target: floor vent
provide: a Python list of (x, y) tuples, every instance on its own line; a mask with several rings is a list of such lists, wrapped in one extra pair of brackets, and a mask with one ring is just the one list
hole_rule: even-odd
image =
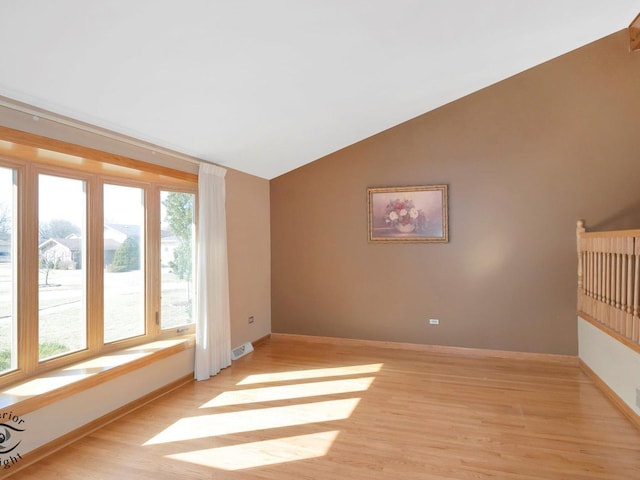
[(236, 360), (241, 357), (253, 351), (253, 347), (251, 343), (250, 342), (246, 342), (246, 343), (232, 350), (231, 355), (232, 360)]

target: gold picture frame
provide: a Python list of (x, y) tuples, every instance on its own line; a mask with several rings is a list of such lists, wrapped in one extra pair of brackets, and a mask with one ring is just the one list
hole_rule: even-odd
[(401, 243), (448, 243), (448, 185), (427, 185), (425, 186), (390, 187), (371, 187), (367, 189), (368, 209), (368, 242)]

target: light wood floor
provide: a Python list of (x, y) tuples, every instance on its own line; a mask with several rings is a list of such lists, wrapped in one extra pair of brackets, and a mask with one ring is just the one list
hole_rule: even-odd
[(447, 357), (418, 352), (348, 346), (311, 345), (283, 339), (269, 341), (210, 381), (189, 384), (125, 417), (12, 477), (26, 480), (167, 479), (338, 479), (359, 480), (456, 479), (545, 479), (640, 479), (640, 432), (619, 413), (577, 367), (553, 366), (535, 362)]

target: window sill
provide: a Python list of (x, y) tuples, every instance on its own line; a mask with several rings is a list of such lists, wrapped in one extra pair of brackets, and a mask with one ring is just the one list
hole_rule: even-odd
[(157, 361), (193, 347), (195, 342), (193, 334), (184, 337), (156, 341), (112, 352), (105, 355), (66, 366), (29, 379), (29, 380), (13, 385), (0, 392), (0, 410), (11, 410), (12, 414), (21, 416), (55, 402), (130, 372), (144, 367)]

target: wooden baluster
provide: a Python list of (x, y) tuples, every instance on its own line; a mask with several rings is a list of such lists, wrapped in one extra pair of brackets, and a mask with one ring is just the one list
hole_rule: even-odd
[(589, 245), (589, 295), (592, 299), (595, 298), (596, 286), (596, 258), (595, 254), (593, 250), (593, 243), (592, 239), (588, 239)]
[[(586, 313), (590, 311), (591, 293), (591, 270), (590, 261), (591, 263), (590, 253), (588, 248), (589, 240), (585, 238), (582, 238), (582, 230), (580, 233), (580, 242), (583, 255), (583, 291), (581, 309)], [(584, 229), (584, 222), (580, 228)]]
[(592, 268), (592, 283), (591, 308), (591, 313), (592, 317), (596, 312), (597, 298), (597, 274), (598, 270), (597, 265), (597, 259), (598, 257), (595, 248), (595, 239), (590, 239), (591, 246)]
[(606, 239), (600, 239), (602, 262), (602, 300), (604, 304), (608, 303), (607, 292), (607, 260), (606, 243)]
[(591, 247), (590, 253), (592, 258), (592, 298), (597, 299), (598, 291), (598, 277), (597, 279), (598, 271), (598, 258), (597, 253), (595, 247), (595, 239), (590, 239)]
[(624, 334), (626, 324), (624, 315), (626, 308), (624, 302), (624, 297), (626, 290), (626, 260), (624, 250), (626, 238), (619, 238), (618, 241), (619, 247), (619, 251), (618, 255), (619, 259), (619, 307), (618, 305), (621, 330)]
[(608, 299), (608, 303), (610, 307), (610, 312), (615, 306), (615, 253), (612, 242), (612, 238), (606, 239), (607, 257), (607, 261), (608, 289), (607, 293)]
[[(585, 250), (583, 253), (583, 259), (584, 257), (583, 265), (584, 269), (583, 276), (583, 296), (585, 300), (590, 296), (590, 259), (589, 252)], [(583, 238), (583, 244), (585, 241)]]
[(620, 308), (623, 312), (627, 312), (627, 261), (626, 238), (622, 238), (619, 240), (620, 248)]
[(624, 266), (623, 258), (622, 243), (623, 238), (618, 238), (616, 244), (617, 242), (617, 274), (618, 276), (616, 297), (618, 321), (621, 329), (625, 328), (624, 327), (624, 318), (622, 314), (622, 298), (624, 286), (624, 280), (625, 278), (623, 270)]
[(627, 330), (627, 238), (618, 238), (618, 247), (620, 259), (620, 299), (619, 314), (621, 329), (624, 334)]
[(596, 260), (596, 300), (603, 301), (601, 285), (602, 281), (602, 257), (601, 253), (598, 248), (600, 243), (598, 239), (594, 239)]
[(616, 318), (617, 327), (619, 332), (623, 332), (623, 326), (621, 314), (621, 294), (622, 272), (621, 238), (614, 238), (615, 252), (615, 296)]
[(594, 246), (594, 239), (589, 239), (591, 249), (590, 250), (591, 262), (592, 266), (591, 277), (591, 295), (593, 299), (597, 298), (597, 257)]
[(595, 248), (595, 239), (589, 239), (591, 248), (590, 252), (592, 265), (592, 286), (591, 290), (593, 299), (597, 299), (597, 294), (598, 284), (597, 275), (598, 269), (597, 267), (598, 263), (597, 254)]
[(602, 262), (600, 274), (601, 279), (600, 292), (600, 306), (599, 304), (600, 311), (599, 316), (601, 321), (608, 325), (607, 316), (607, 311), (606, 307), (608, 299), (607, 298), (607, 246), (604, 238), (600, 238), (598, 242), (600, 245), (599, 249), (601, 264)]
[(595, 306), (596, 318), (601, 321), (604, 319), (603, 313), (601, 308), (603, 303), (602, 287), (602, 283), (603, 275), (602, 276), (603, 255), (600, 249), (602, 244), (601, 239), (595, 237), (594, 243), (596, 258), (596, 274), (597, 278), (596, 283), (597, 291)]
[(589, 239), (583, 239), (586, 260), (585, 283), (586, 288), (585, 289), (584, 305), (583, 306), (585, 313), (591, 312), (592, 291), (592, 274), (593, 270), (592, 263), (592, 257), (591, 252), (589, 248)]
[(616, 301), (617, 279), (617, 254), (615, 242), (615, 238), (610, 238), (608, 244), (609, 242), (610, 271), (611, 278), (610, 289), (610, 293), (611, 297), (609, 302), (612, 308), (616, 308)]
[(617, 327), (616, 302), (615, 296), (616, 290), (616, 277), (617, 279), (616, 264), (615, 238), (608, 238), (607, 242), (609, 269), (609, 296), (608, 307), (610, 319), (610, 324), (615, 330)]
[(627, 283), (626, 306), (626, 334), (630, 339), (632, 335), (633, 319), (633, 247), (634, 245), (633, 238), (627, 238)]
[(591, 265), (591, 277), (590, 310), (590, 314), (592, 317), (595, 313), (595, 304), (597, 296), (597, 258), (594, 247), (594, 243), (593, 239), (589, 239), (591, 250), (590, 249)]
[(626, 328), (627, 324), (626, 317), (626, 294), (627, 288), (626, 284), (627, 280), (627, 251), (626, 247), (628, 238), (621, 238), (620, 241), (621, 252), (620, 256), (621, 266), (621, 293), (620, 306), (621, 316), (622, 330), (626, 335)]
[(601, 241), (603, 261), (603, 302), (608, 305), (609, 301), (609, 297), (608, 290), (609, 284), (608, 273), (608, 249), (607, 240), (603, 238)]
[(608, 238), (607, 241), (608, 245), (609, 267), (610, 281), (609, 296), (610, 294), (609, 302), (610, 324), (615, 329), (617, 328), (616, 301), (616, 287), (617, 289), (616, 281), (617, 277), (616, 264), (617, 260), (615, 246), (615, 238)]
[(631, 340), (638, 343), (638, 298), (640, 294), (640, 263), (639, 259), (640, 247), (640, 238), (636, 237), (633, 240), (634, 245), (633, 252), (633, 265), (635, 272), (633, 279), (633, 316), (632, 321), (633, 323), (631, 335)]
[(606, 324), (608, 324), (607, 317), (607, 312), (605, 307), (606, 303), (606, 254), (604, 251), (604, 243), (603, 239), (598, 239), (598, 249), (597, 251), (599, 259), (599, 267), (598, 271), (599, 283), (599, 302), (597, 307), (598, 309), (598, 317)]
[(583, 305), (584, 303), (584, 298), (586, 289), (585, 284), (586, 260), (585, 252), (579, 250), (578, 259), (578, 267), (579, 269), (577, 295), (578, 311), (584, 311)]
[[(624, 326), (625, 333), (629, 324), (629, 320), (627, 317), (627, 283), (629, 279), (629, 275), (627, 273), (627, 266), (628, 264), (627, 259), (629, 256), (625, 249), (625, 252), (622, 256), (622, 283), (620, 295), (620, 310), (622, 313), (622, 322)], [(626, 238), (625, 240), (625, 247), (626, 245)]]
[(616, 238), (615, 241), (615, 305), (617, 309), (620, 309), (621, 303), (621, 284), (622, 278), (621, 276), (622, 272), (621, 259), (622, 261), (620, 243), (619, 238)]
[(587, 270), (585, 274), (586, 278), (587, 288), (587, 295), (590, 297), (593, 291), (593, 286), (592, 282), (593, 278), (593, 265), (590, 261), (594, 258), (591, 255), (591, 250), (588, 249), (588, 245), (589, 239), (585, 238), (585, 248), (587, 256)]
[(616, 263), (614, 243), (615, 238), (608, 238), (607, 241), (609, 254), (608, 252), (610, 267), (610, 283), (609, 296), (610, 294), (609, 302), (610, 324), (612, 328), (616, 329), (616, 320), (617, 322), (615, 307), (615, 291), (616, 287), (615, 283), (616, 275), (615, 269)]
[(603, 281), (604, 290), (603, 295), (604, 309), (603, 307), (605, 323), (611, 328), (613, 319), (611, 313), (612, 313), (611, 304), (611, 295), (610, 291), (611, 283), (611, 271), (610, 266), (611, 264), (610, 243), (607, 238), (602, 238), (604, 268), (603, 271), (604, 276)]

